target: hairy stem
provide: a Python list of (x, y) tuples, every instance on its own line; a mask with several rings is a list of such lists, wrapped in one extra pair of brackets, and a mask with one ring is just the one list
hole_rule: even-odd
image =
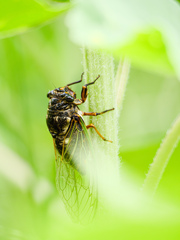
[(168, 130), (166, 135), (164, 139), (161, 144), (161, 145), (156, 154), (152, 164), (151, 165), (149, 171), (147, 175), (144, 183), (143, 190), (149, 193), (153, 196), (156, 190), (164, 172), (170, 158), (174, 150), (177, 145), (180, 138), (180, 115), (179, 115), (172, 125), (172, 127)]
[(123, 102), (125, 95), (126, 88), (128, 80), (130, 68), (130, 62), (126, 58), (124, 59), (119, 61), (119, 63), (116, 75), (116, 98), (118, 109), (118, 116), (120, 116), (120, 113), (123, 107)]
[[(130, 65), (128, 61), (124, 59), (120, 63), (117, 71), (116, 78), (114, 75), (114, 60), (112, 56), (100, 50), (94, 50), (83, 48), (83, 63), (85, 75), (85, 79), (87, 83), (91, 82), (96, 79), (99, 74), (100, 78), (92, 85), (88, 86), (88, 101), (86, 107), (90, 112), (101, 112), (115, 107), (115, 110), (98, 116), (89, 118), (89, 123), (93, 123), (101, 134), (107, 139), (113, 141), (113, 143), (103, 141), (96, 133), (93, 129), (88, 130), (91, 136), (92, 143), (95, 162), (95, 167), (92, 171), (97, 177), (96, 177), (98, 188), (98, 192), (108, 204), (117, 209), (122, 201), (122, 194), (126, 193), (125, 187), (123, 187), (121, 175), (119, 172), (120, 160), (119, 156), (120, 142), (118, 138), (119, 134), (119, 118), (125, 93)], [(124, 194), (123, 199), (125, 199)]]
[(99, 137), (93, 129), (89, 130), (94, 143), (100, 144), (101, 147), (106, 154), (110, 156), (117, 168), (117, 170), (119, 165), (118, 152), (119, 148), (118, 143), (118, 124), (117, 111), (116, 92), (114, 70), (114, 64), (113, 57), (102, 51), (98, 50), (93, 50), (85, 48), (83, 50), (83, 63), (85, 75), (85, 79), (87, 83), (91, 82), (96, 79), (97, 76), (100, 75), (100, 77), (95, 84), (88, 86), (88, 107), (90, 112), (101, 112), (108, 109), (115, 108), (115, 110), (111, 111), (99, 116), (89, 118), (89, 123), (93, 123), (97, 127), (98, 131), (102, 134), (102, 136), (109, 140), (113, 140), (113, 143), (105, 142)]

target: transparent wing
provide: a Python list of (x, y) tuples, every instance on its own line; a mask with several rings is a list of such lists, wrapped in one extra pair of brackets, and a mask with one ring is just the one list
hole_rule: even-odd
[(56, 181), (57, 187), (68, 212), (75, 221), (82, 222), (88, 222), (92, 220), (96, 212), (98, 199), (97, 192), (97, 187), (95, 184), (93, 164), (93, 158), (91, 148), (90, 140), (84, 123), (81, 120), (80, 123), (74, 123), (68, 134), (69, 141), (68, 145), (63, 147), (62, 156), (59, 155), (57, 150), (56, 177)]

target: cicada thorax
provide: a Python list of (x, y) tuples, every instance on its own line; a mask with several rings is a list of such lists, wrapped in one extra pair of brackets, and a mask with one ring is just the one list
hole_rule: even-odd
[(47, 116), (46, 119), (49, 130), (53, 138), (55, 139), (59, 136), (59, 139), (64, 139), (64, 137), (70, 125), (71, 119), (73, 115), (77, 110), (77, 106), (73, 104), (74, 98), (74, 97), (64, 90), (69, 90), (64, 87), (63, 89), (57, 89), (50, 91), (47, 95), (47, 97), (51, 99), (50, 100), (48, 106)]

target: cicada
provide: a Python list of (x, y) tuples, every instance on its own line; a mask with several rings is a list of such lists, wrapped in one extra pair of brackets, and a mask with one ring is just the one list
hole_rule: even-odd
[[(49, 101), (46, 120), (47, 120), (47, 125), (53, 139), (56, 159), (56, 184), (68, 212), (77, 221), (83, 221), (84, 218), (92, 219), (96, 212), (98, 200), (97, 191), (97, 187), (94, 178), (94, 173), (93, 164), (92, 145), (87, 129), (94, 128), (97, 134), (105, 141), (111, 141), (104, 138), (93, 124), (86, 125), (82, 116), (97, 116), (115, 109), (113, 108), (99, 113), (95, 112), (84, 112), (79, 109), (78, 105), (82, 104), (86, 101), (88, 93), (88, 86), (95, 83), (100, 76), (100, 74), (93, 82), (83, 85), (81, 93), (81, 99), (76, 98), (76, 93), (68, 86), (82, 82), (83, 73), (80, 80), (66, 85), (65, 87), (60, 87), (48, 92), (47, 96), (50, 100)], [(92, 170), (93, 174), (91, 174)]]

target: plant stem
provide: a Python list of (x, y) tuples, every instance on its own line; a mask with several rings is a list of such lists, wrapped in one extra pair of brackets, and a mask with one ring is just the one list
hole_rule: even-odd
[(88, 99), (87, 103), (90, 112), (101, 112), (108, 109), (115, 108), (115, 111), (111, 111), (99, 116), (89, 118), (90, 122), (94, 124), (97, 128), (100, 133), (107, 139), (113, 141), (113, 143), (105, 142), (96, 134), (94, 130), (90, 130), (91, 137), (93, 140), (93, 142), (96, 142), (101, 145), (101, 147), (106, 154), (110, 156), (118, 170), (119, 166), (118, 152), (119, 148), (118, 143), (118, 122), (117, 113), (116, 92), (114, 72), (114, 66), (113, 57), (104, 52), (99, 50), (95, 50), (84, 48), (83, 51), (83, 63), (85, 75), (85, 79), (87, 83), (92, 82), (99, 74), (100, 77), (95, 84), (88, 87)]
[(120, 160), (119, 156), (120, 142), (118, 138), (119, 134), (119, 118), (125, 93), (130, 65), (128, 61), (124, 59), (120, 63), (117, 72), (116, 79), (114, 76), (114, 61), (112, 56), (102, 51), (83, 48), (83, 63), (85, 75), (85, 79), (87, 83), (92, 82), (100, 74), (100, 78), (94, 84), (88, 87), (89, 94), (85, 111), (89, 110), (91, 112), (101, 112), (108, 109), (115, 108), (115, 110), (96, 117), (90, 117), (90, 123), (92, 123), (96, 126), (98, 130), (105, 138), (113, 141), (113, 143), (105, 142), (98, 136), (94, 130), (88, 130), (91, 136), (94, 158), (93, 166), (96, 166), (92, 170), (98, 191), (98, 193), (106, 203), (110, 204), (113, 209), (119, 207), (121, 202), (125, 199), (124, 195), (126, 192), (126, 188), (122, 183), (121, 175), (119, 170), (120, 166)]
[(168, 130), (166, 135), (164, 139), (161, 144), (161, 145), (156, 154), (152, 164), (151, 165), (148, 173), (145, 180), (143, 188), (143, 191), (149, 192), (151, 196), (153, 196), (156, 190), (164, 172), (170, 158), (174, 150), (177, 145), (180, 138), (180, 114), (176, 119), (172, 125), (172, 127)]
[(130, 68), (130, 62), (126, 58), (124, 59), (119, 61), (118, 69), (116, 75), (116, 94), (118, 110), (118, 116), (120, 116), (120, 113), (123, 107), (123, 102), (125, 95), (126, 88), (128, 80)]

